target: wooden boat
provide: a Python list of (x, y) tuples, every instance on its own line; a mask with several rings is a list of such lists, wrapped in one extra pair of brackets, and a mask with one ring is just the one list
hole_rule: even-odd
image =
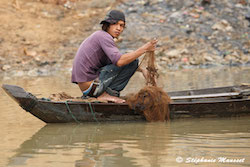
[[(119, 121), (145, 121), (144, 115), (140, 112), (130, 109), (127, 103), (120, 104), (114, 103), (89, 102), (78, 100), (80, 101), (50, 101), (44, 98), (38, 98), (30, 93), (25, 91), (23, 88), (13, 85), (3, 85), (2, 87), (8, 95), (14, 99), (23, 109), (46, 123), (61, 123), (78, 122), (76, 123), (85, 122), (96, 122)], [(250, 115), (250, 85), (240, 85), (238, 86), (220, 87), (214, 88), (191, 90), (184, 91), (168, 92), (168, 94), (173, 101), (169, 104), (170, 112), (170, 119), (197, 117), (221, 117)]]

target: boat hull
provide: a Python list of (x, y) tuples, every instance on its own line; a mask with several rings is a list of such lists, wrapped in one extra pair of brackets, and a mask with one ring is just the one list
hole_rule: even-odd
[[(39, 119), (47, 123), (69, 123), (74, 122), (78, 123), (87, 122), (101, 122), (124, 121), (145, 121), (145, 118), (142, 112), (136, 111), (129, 108), (128, 104), (104, 103), (76, 101), (61, 101), (63, 102), (50, 101), (47, 99), (39, 99), (30, 93), (25, 91), (23, 88), (13, 85), (3, 85), (3, 88), (9, 96), (13, 98), (24, 110), (30, 113)], [(169, 105), (171, 119), (209, 117), (218, 117), (241, 116), (250, 115), (250, 100), (248, 95), (240, 96), (236, 97), (235, 94), (232, 98), (224, 97), (192, 99), (190, 97), (186, 97), (191, 91), (181, 91), (179, 92), (170, 92), (169, 95), (174, 98), (179, 100), (174, 100)], [(229, 89), (229, 87), (225, 87), (221, 88), (214, 88), (214, 92), (219, 93), (223, 92), (223, 89)], [(202, 90), (192, 90), (193, 94), (202, 93)], [(213, 88), (210, 89), (203, 89), (203, 94), (205, 91), (213, 93)], [(181, 97), (182, 95), (183, 99), (176, 97)], [(198, 95), (193, 95), (194, 98)], [(232, 87), (236, 89), (236, 86)], [(206, 94), (204, 97), (208, 97)]]

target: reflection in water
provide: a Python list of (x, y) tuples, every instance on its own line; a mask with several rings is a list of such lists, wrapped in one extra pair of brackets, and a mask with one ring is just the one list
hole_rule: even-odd
[[(216, 159), (217, 164), (206, 163), (200, 163), (204, 165), (219, 166), (230, 166), (228, 165), (237, 166), (250, 166), (250, 130), (249, 128), (250, 124), (249, 117), (244, 118), (234, 118), (212, 119), (205, 119), (187, 120), (181, 123), (177, 121), (171, 123), (171, 130), (173, 138), (171, 144), (174, 148), (174, 152), (176, 153), (176, 157), (181, 157), (185, 160), (189, 157), (195, 158), (199, 158)], [(219, 163), (217, 159), (221, 157), (225, 157), (229, 159), (245, 159), (244, 163), (235, 163), (227, 164)]]
[[(116, 123), (112, 124), (97, 125), (93, 124), (75, 125), (71, 124), (66, 126), (64, 125), (47, 125), (42, 128), (30, 139), (21, 144), (20, 148), (16, 150), (16, 155), (9, 160), (9, 165), (27, 165), (30, 159), (38, 159), (34, 162), (41, 162), (39, 154), (48, 154), (50, 158), (46, 159), (46, 161), (57, 157), (56, 161), (52, 162), (48, 162), (48, 164), (43, 163), (44, 166), (51, 165), (57, 166), (60, 161), (67, 163), (75, 163), (75, 166), (95, 166), (93, 165), (102, 166), (120, 166), (121, 164), (124, 166), (154, 166), (160, 163), (163, 158), (167, 156), (167, 150), (169, 142), (169, 125), (162, 123), (150, 123), (146, 124), (136, 123), (131, 123), (123, 124)], [(61, 159), (58, 159), (58, 154), (61, 154)], [(34, 164), (28, 164), (31, 166)]]
[(184, 158), (191, 157), (196, 157), (215, 158), (219, 157), (236, 158), (246, 158), (244, 165), (250, 165), (250, 159), (246, 159), (250, 156), (250, 132), (249, 127), (250, 125), (249, 118), (225, 118), (223, 119), (213, 119), (179, 120), (168, 123), (126, 123), (98, 124), (83, 124), (77, 125), (73, 124), (63, 125), (47, 125), (42, 128), (16, 150), (16, 154), (9, 159), (9, 166), (16, 165), (39, 166), (38, 162), (42, 162), (42, 166), (66, 166), (73, 163), (76, 167), (84, 166), (100, 166), (104, 167), (129, 166), (179, 166), (175, 159), (179, 156)]

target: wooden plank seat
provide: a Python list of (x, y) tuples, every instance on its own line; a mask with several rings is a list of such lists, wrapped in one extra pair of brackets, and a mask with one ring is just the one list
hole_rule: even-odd
[(179, 100), (196, 99), (207, 98), (211, 98), (228, 97), (235, 98), (239, 97), (248, 96), (250, 95), (250, 90), (243, 90), (239, 92), (230, 92), (222, 93), (206, 94), (195, 95), (179, 96), (171, 96), (170, 98), (173, 100)]

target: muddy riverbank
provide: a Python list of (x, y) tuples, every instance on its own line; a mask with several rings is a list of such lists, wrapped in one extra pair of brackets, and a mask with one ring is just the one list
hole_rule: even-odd
[(155, 37), (159, 39), (158, 49), (156, 51), (158, 67), (160, 72), (165, 72), (169, 70), (177, 70), (185, 68), (208, 68), (222, 66), (249, 66), (250, 62), (250, 24), (249, 20), (250, 14), (250, 3), (246, 0), (236, 0), (212, 1), (205, 3), (201, 0), (188, 0), (184, 1), (170, 0), (154, 0), (150, 1), (144, 0), (137, 1), (127, 0), (109, 0), (107, 1), (95, 0), (14, 0), (14, 1), (2, 0), (0, 3), (0, 20), (1, 26), (0, 35), (0, 75), (7, 76), (45, 76), (53, 74), (59, 71), (64, 71), (70, 74), (73, 59), (79, 45), (86, 37), (95, 31), (100, 29), (99, 21), (104, 17), (106, 12), (114, 8), (122, 10), (126, 14), (127, 20), (127, 27), (120, 39), (117, 43), (123, 53), (136, 49), (145, 42)]

